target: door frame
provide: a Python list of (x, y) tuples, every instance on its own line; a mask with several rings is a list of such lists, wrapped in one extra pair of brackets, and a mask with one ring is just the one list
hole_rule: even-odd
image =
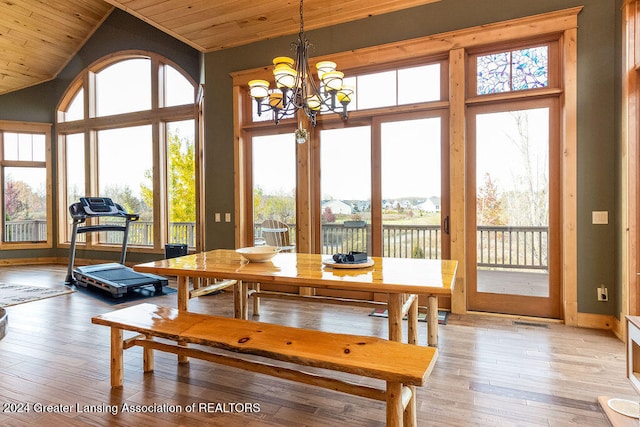
[[(561, 113), (560, 102), (557, 97), (507, 101), (496, 103), (469, 106), (467, 113), (467, 170), (466, 174), (467, 244), (468, 263), (466, 267), (467, 287), (467, 310), (478, 311), (558, 319), (562, 318), (563, 310), (563, 234), (563, 212), (562, 165), (563, 147), (561, 133)], [(549, 107), (549, 218), (548, 229), (549, 298), (505, 294), (478, 292), (477, 287), (476, 175), (476, 118), (479, 114), (532, 109)]]

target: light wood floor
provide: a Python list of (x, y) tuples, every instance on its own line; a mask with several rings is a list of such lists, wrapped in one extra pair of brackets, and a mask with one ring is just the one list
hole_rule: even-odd
[[(125, 383), (123, 388), (111, 390), (109, 380), (109, 329), (89, 323), (91, 316), (128, 305), (111, 305), (83, 290), (71, 294), (9, 307), (9, 327), (7, 335), (0, 343), (0, 426), (194, 426), (199, 425), (244, 426), (383, 426), (385, 417), (382, 403), (194, 360), (185, 366), (178, 365), (174, 356), (157, 353), (154, 374), (143, 374), (140, 348), (125, 351)], [(476, 315), (450, 315), (448, 325), (440, 327), (440, 357), (426, 387), (418, 389), (418, 418), (420, 426), (609, 426), (597, 402), (599, 395), (638, 399), (626, 379), (624, 345), (609, 332), (568, 327), (558, 324), (519, 324), (510, 319)], [(333, 331), (386, 336), (386, 320), (368, 316), (369, 309), (263, 299), (261, 319), (265, 321)], [(52, 286), (61, 286), (66, 273), (63, 265), (26, 267), (0, 267), (0, 282)], [(192, 311), (232, 315), (232, 300), (229, 292), (192, 300)], [(122, 404), (156, 406), (158, 413), (101, 413), (96, 410)], [(152, 298), (153, 302), (175, 307), (176, 298), (175, 294)], [(37, 413), (37, 404), (47, 405), (63, 413)], [(249, 409), (259, 407), (259, 412), (229, 412), (245, 406), (230, 403), (248, 404)], [(18, 405), (29, 405), (29, 413), (17, 413)], [(426, 328), (420, 328), (420, 343), (426, 343)], [(183, 408), (182, 414), (164, 407), (168, 405)], [(195, 403), (196, 413), (183, 412)], [(206, 412), (206, 408), (224, 410), (228, 412)], [(200, 403), (224, 404), (209, 407)]]

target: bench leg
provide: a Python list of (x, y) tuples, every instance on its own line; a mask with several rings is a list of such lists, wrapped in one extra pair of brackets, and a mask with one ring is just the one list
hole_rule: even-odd
[[(143, 368), (144, 372), (152, 372), (154, 369), (154, 350), (150, 348), (144, 347), (143, 348)], [(153, 337), (149, 335), (146, 335), (146, 339), (151, 340), (153, 340)]]
[(121, 387), (123, 384), (124, 375), (123, 366), (123, 330), (119, 328), (111, 327), (111, 362), (110, 366), (111, 372), (110, 371), (111, 379), (111, 387)]
[(428, 341), (428, 345), (432, 347), (437, 347), (438, 341), (438, 296), (428, 296), (428, 320), (427, 325)]
[(401, 427), (403, 424), (403, 417), (404, 413), (402, 399), (402, 383), (387, 382), (386, 395), (386, 427)]

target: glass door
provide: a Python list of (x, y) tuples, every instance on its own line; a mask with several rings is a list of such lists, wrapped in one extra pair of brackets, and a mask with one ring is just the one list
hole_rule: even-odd
[(296, 215), (296, 143), (292, 133), (258, 136), (252, 136), (251, 143), (253, 202), (254, 245), (266, 244), (260, 228), (263, 222), (268, 220), (281, 222), (289, 227), (289, 244), (295, 246)]
[(469, 153), (470, 181), (468, 187), (468, 214), (475, 219), (469, 235), (469, 255), (470, 263), (468, 308), (472, 310), (555, 318), (560, 317), (560, 297), (559, 251), (561, 240), (559, 225), (559, 147), (554, 116), (554, 104), (550, 100), (525, 103), (475, 108), (470, 116), (472, 142)]
[(449, 240), (446, 236), (448, 224), (448, 179), (448, 151), (443, 148), (442, 135), (443, 121), (440, 116), (384, 122), (380, 124), (381, 145), (380, 158), (382, 245), (382, 256), (389, 257), (435, 259), (449, 258)]
[(371, 126), (357, 126), (353, 127), (322, 130), (320, 134), (320, 160), (321, 168), (320, 191), (320, 253), (329, 255), (357, 251), (371, 253)]

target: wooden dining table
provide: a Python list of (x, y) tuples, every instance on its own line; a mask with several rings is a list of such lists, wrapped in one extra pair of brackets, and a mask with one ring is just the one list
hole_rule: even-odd
[(193, 294), (190, 283), (199, 283), (203, 279), (216, 280), (223, 285), (233, 284), (234, 290), (235, 317), (247, 319), (249, 314), (248, 299), (250, 292), (249, 283), (291, 285), (300, 288), (318, 288), (386, 294), (386, 301), (390, 340), (402, 341), (402, 319), (406, 313), (408, 320), (408, 342), (417, 343), (418, 295), (427, 296), (427, 341), (429, 346), (437, 346), (438, 336), (438, 296), (451, 296), (454, 287), (457, 264), (456, 260), (436, 260), (376, 257), (368, 258), (371, 266), (356, 268), (343, 268), (331, 264), (331, 256), (318, 254), (296, 253), (278, 253), (268, 262), (249, 262), (234, 250), (217, 249), (189, 255), (139, 264), (133, 267), (136, 271), (155, 274), (176, 276), (178, 285), (177, 306), (178, 310), (188, 310), (189, 299)]

